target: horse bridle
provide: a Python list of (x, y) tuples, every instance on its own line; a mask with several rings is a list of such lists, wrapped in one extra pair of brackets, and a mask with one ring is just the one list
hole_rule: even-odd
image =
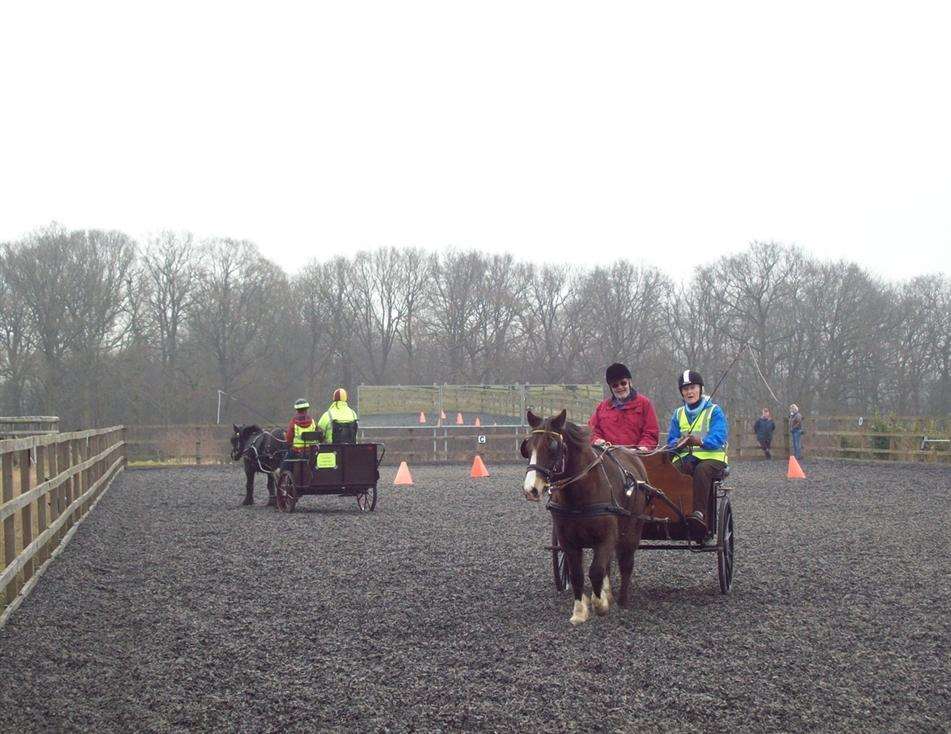
[[(561, 433), (554, 431), (542, 429), (535, 429), (530, 432), (530, 436), (523, 441), (523, 447), (526, 447), (531, 435), (536, 434), (543, 434), (553, 436), (557, 439), (557, 456), (551, 469), (535, 463), (529, 463), (526, 468), (526, 474), (530, 471), (535, 471), (545, 479), (546, 483), (550, 483), (553, 476), (564, 474), (566, 467), (567, 454), (564, 437)], [(523, 457), (525, 452), (523, 448)]]

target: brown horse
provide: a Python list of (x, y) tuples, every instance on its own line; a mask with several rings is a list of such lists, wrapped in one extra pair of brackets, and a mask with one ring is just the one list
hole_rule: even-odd
[(590, 617), (588, 596), (584, 593), (583, 548), (593, 548), (593, 559), (588, 571), (592, 587), (591, 605), (599, 615), (607, 614), (611, 600), (609, 571), (612, 555), (617, 555), (621, 581), (618, 603), (623, 607), (628, 605), (634, 552), (639, 545), (647, 496), (638, 483), (647, 481), (647, 474), (641, 461), (635, 454), (619, 448), (597, 449), (591, 447), (588, 430), (566, 421), (566, 411), (544, 420), (527, 411), (527, 418), (532, 430), (521, 446), (522, 455), (529, 459), (524, 485), (525, 497), (536, 502), (546, 490), (551, 492), (547, 508), (551, 511), (558, 544), (565, 553), (575, 601), (570, 622), (576, 626)]

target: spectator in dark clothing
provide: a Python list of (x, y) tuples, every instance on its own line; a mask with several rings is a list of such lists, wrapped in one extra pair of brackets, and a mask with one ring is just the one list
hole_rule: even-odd
[(798, 407), (796, 404), (790, 405), (789, 428), (792, 441), (792, 452), (797, 460), (802, 460), (802, 445), (803, 419)]
[(754, 423), (754, 432), (763, 451), (766, 459), (771, 459), (771, 444), (776, 425), (772, 419), (770, 410), (764, 407), (761, 417)]

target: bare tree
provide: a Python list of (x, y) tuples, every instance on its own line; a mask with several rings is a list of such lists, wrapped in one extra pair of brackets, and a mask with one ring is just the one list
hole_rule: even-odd
[(461, 383), (470, 379), (470, 372), (464, 362), (473, 333), (473, 326), (479, 303), (479, 285), (484, 276), (486, 265), (485, 258), (479, 252), (450, 250), (438, 257), (429, 306), (431, 317), (430, 321), (436, 342), (440, 347), (445, 359), (444, 379), (449, 382)]
[(399, 287), (399, 300), (402, 316), (397, 333), (397, 338), (406, 355), (408, 382), (415, 385), (419, 380), (418, 365), (418, 354), (421, 336), (428, 327), (427, 315), (425, 311), (427, 290), (433, 281), (436, 268), (436, 257), (427, 254), (418, 248), (408, 248), (400, 250)]
[(3, 380), (1, 407), (5, 414), (17, 415), (24, 413), (27, 380), (32, 368), (32, 359), (33, 337), (28, 320), (28, 309), (25, 302), (20, 299), (9, 281), (8, 272), (9, 245), (4, 245), (0, 251), (0, 374)]
[(568, 265), (546, 265), (536, 268), (528, 265), (526, 288), (521, 295), (523, 307), (520, 313), (522, 331), (527, 351), (526, 377), (530, 380), (539, 382), (563, 380), (568, 373), (566, 353), (566, 345), (569, 331), (566, 324), (566, 313), (571, 293), (573, 271)]
[(504, 375), (510, 374), (510, 366), (513, 360), (512, 349), (515, 342), (517, 321), (524, 308), (520, 295), (528, 285), (528, 269), (514, 261), (513, 255), (492, 255), (485, 262), (484, 276), (478, 285), (477, 300), (473, 314), (472, 337), (465, 343), (470, 363), (477, 371), (472, 373), (478, 382), (484, 384), (500, 382)]
[(285, 277), (279, 269), (259, 255), (256, 247), (251, 242), (219, 239), (207, 243), (194, 294), (195, 304), (190, 310), (189, 323), (202, 347), (212, 358), (220, 389), (232, 395), (239, 389), (239, 378), (253, 366), (267, 356), (276, 335), (274, 327), (279, 315), (276, 303), (286, 291)]
[(399, 253), (395, 248), (382, 248), (372, 252), (357, 252), (351, 267), (351, 286), (345, 290), (353, 317), (353, 331), (356, 342), (365, 356), (365, 367), (369, 378), (376, 384), (382, 384), (386, 378), (391, 352), (405, 316), (404, 305), (400, 285), (402, 271)]

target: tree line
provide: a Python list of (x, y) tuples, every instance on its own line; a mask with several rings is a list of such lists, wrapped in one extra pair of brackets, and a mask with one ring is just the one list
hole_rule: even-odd
[(411, 247), (387, 247), (310, 263), (290, 275), (263, 256), (252, 242), (220, 238), (200, 242), (187, 232), (163, 232), (140, 243), (119, 231), (69, 230), (55, 223), (0, 247), (0, 398), (3, 414), (60, 414), (65, 428), (112, 424), (180, 424), (213, 422), (222, 390), (222, 421), (282, 421), (296, 398), (305, 396), (321, 407), (335, 386), (370, 384), (602, 383), (605, 365), (618, 360), (630, 366), (636, 386), (652, 398), (662, 416), (677, 403), (676, 373), (689, 366), (702, 372), (710, 389), (726, 373), (716, 398), (733, 413), (751, 415), (762, 406), (776, 407), (767, 382), (783, 408), (795, 401), (808, 413), (932, 415), (951, 414), (951, 281), (940, 273), (892, 283), (875, 277), (858, 263), (821, 261), (790, 245), (755, 241), (742, 252), (697, 265), (680, 284), (656, 268), (621, 259), (587, 267), (522, 262), (513, 256), (454, 249), (434, 253)]

